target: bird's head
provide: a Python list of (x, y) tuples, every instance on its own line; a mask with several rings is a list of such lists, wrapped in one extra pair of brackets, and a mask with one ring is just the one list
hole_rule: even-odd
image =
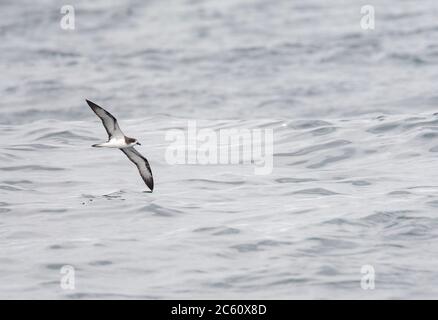
[(134, 138), (125, 137), (125, 140), (126, 144), (130, 146), (141, 145), (139, 141), (138, 143), (138, 140)]

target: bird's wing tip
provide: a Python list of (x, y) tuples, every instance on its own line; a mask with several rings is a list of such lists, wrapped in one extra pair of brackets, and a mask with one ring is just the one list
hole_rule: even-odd
[(150, 190), (144, 190), (143, 193), (153, 193), (153, 189), (148, 189)]
[(85, 99), (85, 100), (91, 109), (100, 117), (100, 114), (99, 116), (98, 112), (101, 108), (104, 112), (105, 111), (104, 109), (95, 103), (87, 99)]

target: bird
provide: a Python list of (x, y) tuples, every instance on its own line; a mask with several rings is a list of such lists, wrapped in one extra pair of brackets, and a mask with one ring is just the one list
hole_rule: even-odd
[(100, 119), (108, 135), (108, 141), (103, 143), (91, 145), (92, 147), (99, 148), (103, 147), (110, 148), (118, 148), (127, 156), (129, 160), (135, 164), (143, 180), (152, 193), (153, 192), (154, 186), (154, 182), (151, 169), (147, 159), (140, 154), (133, 146), (139, 145), (141, 146), (137, 139), (125, 136), (120, 128), (116, 118), (110, 113), (90, 100), (86, 99), (87, 104)]

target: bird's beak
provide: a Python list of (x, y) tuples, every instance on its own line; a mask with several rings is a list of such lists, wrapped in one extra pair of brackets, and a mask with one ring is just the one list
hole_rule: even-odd
[(137, 145), (141, 146), (141, 143), (137, 142)]

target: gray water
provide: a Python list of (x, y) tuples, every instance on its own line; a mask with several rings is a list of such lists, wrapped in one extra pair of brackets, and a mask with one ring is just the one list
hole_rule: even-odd
[[(434, 1), (376, 0), (376, 29), (367, 31), (360, 28), (362, 1), (252, 1), (238, 0), (216, 1), (74, 1), (76, 30), (63, 30), (59, 26), (61, 1), (5, 1), (0, 2), (0, 94), (0, 298), (61, 299), (259, 298), (274, 299), (310, 298), (327, 299), (438, 298), (438, 108), (438, 3)], [(270, 175), (254, 175), (253, 165), (171, 165), (166, 162), (166, 131), (185, 128), (189, 119), (206, 128), (274, 129), (274, 169)], [(157, 188), (148, 194), (135, 168), (119, 150), (94, 149), (89, 146), (107, 138), (104, 130), (83, 99), (88, 98), (106, 107), (119, 118), (123, 131), (143, 142), (138, 150), (149, 159)], [(62, 290), (60, 269), (66, 264), (75, 267), (75, 290)], [(361, 289), (361, 267), (370, 264), (375, 269), (375, 290)]]

